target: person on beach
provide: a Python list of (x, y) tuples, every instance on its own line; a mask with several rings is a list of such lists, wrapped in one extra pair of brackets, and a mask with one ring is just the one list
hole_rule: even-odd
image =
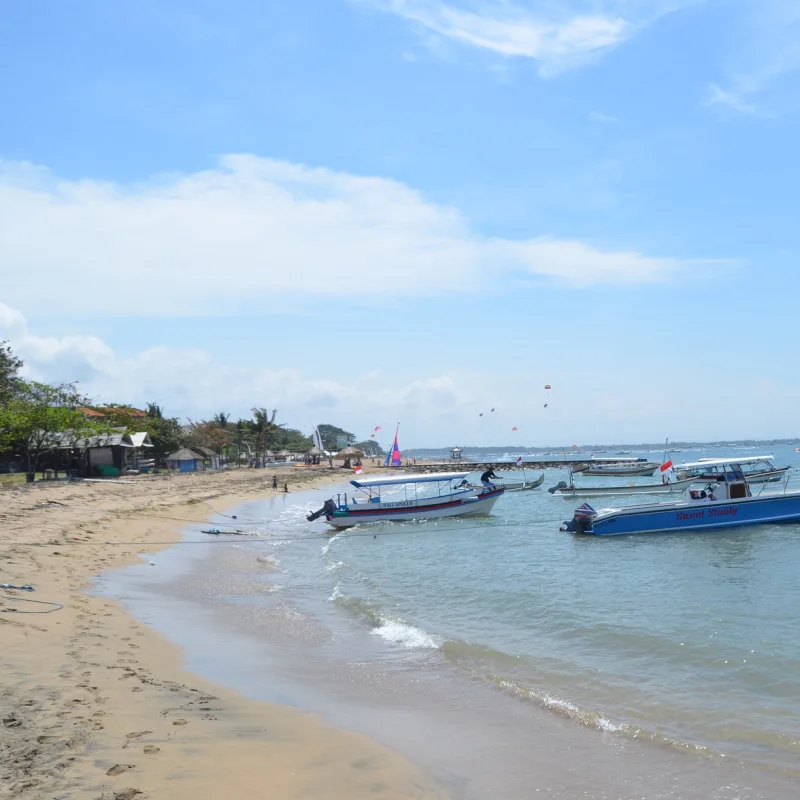
[(278, 483), (277, 476), (273, 475), (272, 482), (272, 489), (277, 491), (278, 487)]
[(490, 468), (482, 473), (480, 478), (483, 485), (488, 488), (493, 488), (492, 479), (498, 479), (498, 476), (494, 472), (492, 468)]
[(284, 493), (288, 493), (289, 491), (288, 487), (288, 483), (285, 483), (284, 486), (283, 491)]

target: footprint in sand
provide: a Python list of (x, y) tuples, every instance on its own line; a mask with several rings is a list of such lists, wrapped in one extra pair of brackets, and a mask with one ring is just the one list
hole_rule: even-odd
[(148, 745), (143, 748), (144, 753), (150, 755), (156, 754), (160, 752), (160, 748), (156, 746), (152, 745)]
[(106, 776), (116, 776), (121, 774), (129, 770), (134, 768), (135, 765), (123, 764), (116, 764), (106, 771)]
[(133, 732), (126, 734), (126, 738), (130, 740), (131, 739), (136, 739), (149, 734), (154, 733), (150, 730), (141, 731)]
[(183, 726), (188, 724), (188, 721), (184, 719), (178, 719), (173, 721), (173, 726)]

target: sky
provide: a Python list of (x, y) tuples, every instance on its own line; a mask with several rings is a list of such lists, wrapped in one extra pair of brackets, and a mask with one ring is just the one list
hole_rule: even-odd
[(75, 0), (68, 4), (32, 0), (5, 5), (0, 21), (0, 332), (25, 361), (28, 378), (77, 382), (95, 402), (160, 403), (170, 415), (197, 420), (222, 412), (247, 416), (252, 406), (277, 408), (279, 420), (308, 433), (317, 422), (337, 424), (365, 438), (379, 425), (385, 446), (399, 421), (401, 446), (518, 445), (799, 437), (796, 310), (800, 287), (797, 186), (800, 182), (800, 5), (794, 0), (255, 0)]

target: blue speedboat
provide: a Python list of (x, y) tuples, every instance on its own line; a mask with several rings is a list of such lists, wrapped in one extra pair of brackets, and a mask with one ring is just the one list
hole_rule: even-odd
[(586, 503), (577, 509), (572, 519), (561, 528), (570, 532), (597, 535), (617, 535), (693, 531), (705, 532), (723, 528), (767, 523), (800, 522), (800, 490), (769, 493), (761, 491), (754, 496), (740, 464), (735, 461), (720, 465), (720, 473), (714, 482), (701, 489), (690, 490), (687, 501), (634, 505), (597, 511)]

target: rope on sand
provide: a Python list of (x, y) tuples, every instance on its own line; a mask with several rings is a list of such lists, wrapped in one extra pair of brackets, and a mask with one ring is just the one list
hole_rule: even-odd
[(53, 602), (33, 600), (26, 598), (4, 595), (3, 598), (15, 603), (22, 602), (53, 606), (46, 610), (23, 610), (15, 608), (0, 608), (0, 612), (5, 613), (30, 614), (45, 614), (60, 610), (64, 608), (63, 604)]

